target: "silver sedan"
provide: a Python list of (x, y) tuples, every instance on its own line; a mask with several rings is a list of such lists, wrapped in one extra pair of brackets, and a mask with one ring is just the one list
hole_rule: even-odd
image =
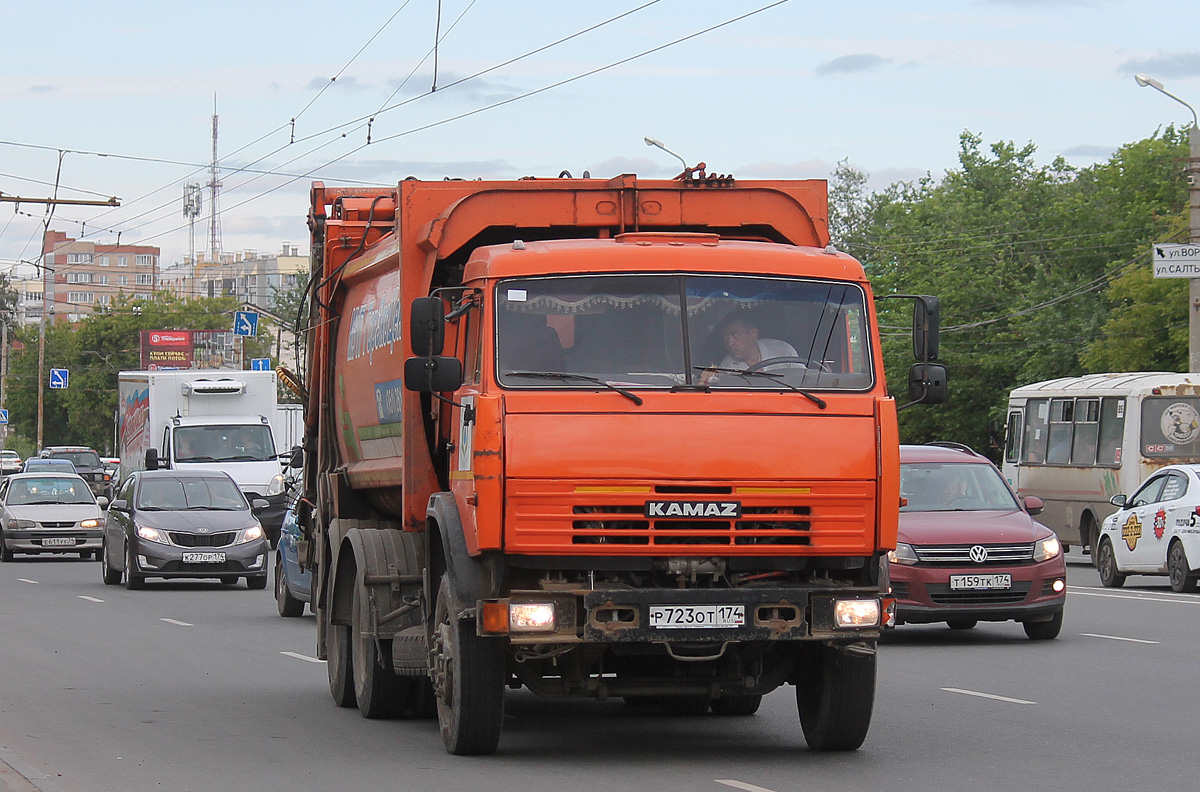
[(94, 498), (86, 481), (76, 474), (43, 472), (15, 474), (7, 477), (0, 485), (0, 559), (6, 562), (13, 560), (15, 554), (78, 553), (81, 557), (100, 556), (105, 518), (102, 509), (107, 506), (107, 498)]

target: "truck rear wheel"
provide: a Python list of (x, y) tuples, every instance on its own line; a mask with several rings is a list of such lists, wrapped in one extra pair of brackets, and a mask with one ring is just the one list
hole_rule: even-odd
[(393, 673), (391, 658), (391, 641), (377, 641), (369, 632), (369, 607), (366, 601), (367, 593), (364, 586), (354, 586), (352, 612), (351, 658), (354, 694), (359, 709), (363, 717), (371, 719), (395, 718), (400, 714), (406, 704), (402, 679)]
[(871, 721), (876, 679), (876, 651), (873, 643), (868, 647), (833, 647), (821, 645), (812, 648), (807, 670), (808, 676), (798, 682), (796, 693), (799, 716), (806, 741), (813, 751), (845, 751), (858, 749), (864, 741)]
[(505, 673), (503, 644), (498, 640), (478, 637), (473, 621), (454, 618), (451, 603), (453, 596), (449, 575), (443, 574), (438, 591), (431, 642), (431, 674), (436, 695), (440, 731), (447, 751), (455, 755), (482, 755), (494, 753), (498, 745), (503, 718)]
[(327, 626), (326, 634), (327, 648), (327, 671), (331, 695), (339, 707), (355, 707), (356, 701), (351, 661), (350, 626), (331, 624)]

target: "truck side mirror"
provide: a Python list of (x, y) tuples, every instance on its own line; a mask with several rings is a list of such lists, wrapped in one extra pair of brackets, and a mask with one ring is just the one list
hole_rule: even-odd
[(939, 350), (940, 320), (940, 299), (930, 295), (916, 295), (914, 301), (913, 347), (915, 359), (922, 362), (929, 362), (937, 359)]
[(145, 469), (149, 471), (158, 470), (160, 467), (160, 461), (157, 449), (151, 448), (146, 450), (144, 459), (145, 465)]
[(404, 387), (411, 391), (427, 393), (440, 393), (454, 391), (461, 387), (463, 380), (462, 361), (455, 357), (437, 356), (415, 357), (407, 359), (404, 366)]
[(441, 355), (444, 344), (444, 323), (445, 317), (444, 304), (439, 297), (421, 297), (413, 300), (410, 311), (410, 344), (414, 355), (429, 357)]
[(947, 373), (945, 367), (939, 364), (931, 363), (917, 363), (911, 367), (909, 374), (909, 404), (944, 404), (948, 397)]

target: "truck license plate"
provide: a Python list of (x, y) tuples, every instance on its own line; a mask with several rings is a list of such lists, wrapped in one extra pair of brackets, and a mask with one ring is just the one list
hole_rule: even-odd
[(74, 537), (48, 537), (42, 539), (41, 544), (46, 547), (65, 546), (74, 546), (76, 543)]
[(183, 552), (182, 557), (183, 563), (221, 563), (226, 561), (226, 554), (223, 552)]
[(999, 589), (1003, 590), (1011, 588), (1011, 574), (991, 574), (989, 575), (951, 575), (949, 581), (951, 590), (978, 590)]
[(702, 628), (713, 629), (744, 627), (744, 605), (738, 605), (699, 605), (651, 606), (649, 610), (650, 627), (656, 629)]

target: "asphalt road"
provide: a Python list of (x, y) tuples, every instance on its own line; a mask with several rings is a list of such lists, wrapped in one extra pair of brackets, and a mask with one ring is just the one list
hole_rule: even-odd
[(841, 790), (1125, 790), (1149, 784), (1166, 789), (1192, 789), (1196, 770), (1200, 595), (1174, 595), (1163, 578), (1132, 577), (1123, 590), (1101, 589), (1095, 571), (1080, 559), (1070, 562), (1068, 608), (1062, 636), (1053, 642), (1030, 642), (1018, 624), (985, 624), (963, 633), (936, 626), (904, 626), (883, 640), (875, 718), (865, 746), (856, 753), (822, 756), (804, 748), (791, 687), (769, 695), (756, 717), (672, 718), (617, 702), (546, 701), (523, 692), (509, 694), (504, 734), (496, 757), (452, 757), (444, 753), (434, 721), (366, 721), (353, 709), (336, 709), (328, 695), (324, 665), (314, 660), (315, 620), (278, 618), (271, 593), (204, 582), (150, 582), (147, 591), (102, 586), (97, 561), (19, 559), (0, 567), (0, 790), (26, 792), (306, 790), (501, 790), (505, 792), (617, 792)]

